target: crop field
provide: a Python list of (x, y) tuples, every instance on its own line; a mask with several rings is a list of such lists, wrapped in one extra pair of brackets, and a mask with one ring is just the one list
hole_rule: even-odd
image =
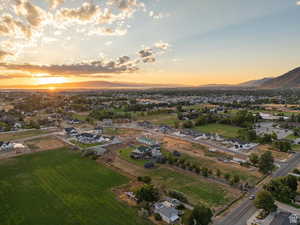
[(50, 131), (48, 130), (29, 130), (27, 131), (13, 132), (0, 134), (0, 141), (12, 141), (14, 140), (26, 138), (40, 135), (50, 133)]
[(202, 203), (215, 208), (226, 204), (233, 200), (235, 196), (233, 192), (229, 191), (225, 186), (215, 183), (206, 181), (201, 179), (202, 178), (197, 178), (179, 173), (166, 168), (158, 168), (160, 169), (149, 170), (148, 175), (151, 176), (155, 183), (159, 185), (163, 186), (170, 190), (176, 190), (181, 192), (185, 194), (191, 202), (195, 204)]
[(206, 124), (208, 125), (198, 126), (193, 129), (204, 133), (209, 133), (214, 134), (216, 133), (222, 136), (230, 138), (233, 138), (238, 136), (238, 131), (243, 128), (234, 126), (221, 124)]
[(78, 153), (69, 151), (65, 149), (47, 151), (0, 161), (0, 217), (1, 225), (56, 225), (60, 224), (69, 225), (141, 225), (148, 223), (137, 216), (136, 210), (125, 205), (117, 200), (111, 189), (128, 182), (127, 178), (89, 159), (81, 158)]

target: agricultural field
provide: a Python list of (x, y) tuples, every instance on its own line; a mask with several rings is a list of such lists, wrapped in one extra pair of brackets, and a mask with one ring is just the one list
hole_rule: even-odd
[(177, 114), (173, 113), (167, 114), (169, 113), (160, 113), (162, 114), (158, 114), (143, 116), (139, 116), (137, 119), (137, 120), (142, 121), (148, 121), (154, 124), (158, 125), (162, 124), (167, 125), (174, 127), (175, 123), (176, 122), (180, 122), (177, 117)]
[(234, 138), (238, 136), (238, 131), (243, 128), (234, 126), (221, 124), (206, 124), (208, 125), (199, 126), (194, 128), (194, 130), (196, 130), (200, 132), (207, 133), (216, 134), (216, 133), (222, 136), (229, 138)]
[(112, 191), (112, 189), (129, 182), (127, 178), (96, 162), (86, 158), (81, 158), (79, 153), (70, 151), (66, 149), (58, 149), (60, 150), (47, 151), (0, 161), (0, 217), (1, 225), (52, 225), (56, 224), (97, 225), (145, 225), (149, 223), (137, 216), (136, 210), (118, 201)]
[(4, 133), (0, 134), (0, 141), (11, 141), (21, 139), (32, 137), (49, 133), (53, 132), (53, 129), (52, 131), (46, 130), (27, 130), (29, 131), (24, 131), (14, 132)]

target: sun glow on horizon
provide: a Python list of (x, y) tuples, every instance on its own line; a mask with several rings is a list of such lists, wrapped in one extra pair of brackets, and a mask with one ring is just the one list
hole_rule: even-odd
[(36, 77), (36, 84), (39, 85), (56, 84), (61, 84), (65, 83), (69, 81), (70, 80), (64, 77), (45, 77), (39, 76), (41, 77)]

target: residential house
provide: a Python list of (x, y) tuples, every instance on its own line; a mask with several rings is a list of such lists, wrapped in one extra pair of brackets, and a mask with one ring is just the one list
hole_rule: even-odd
[(0, 141), (0, 151), (9, 151), (13, 149), (14, 147), (13, 143), (9, 142), (6, 142)]
[(73, 136), (71, 137), (78, 135), (78, 131), (73, 127), (68, 127), (70, 128), (65, 128), (65, 133), (69, 136)]
[(178, 221), (179, 221), (179, 212), (174, 206), (174, 205), (167, 201), (163, 202), (159, 202), (154, 204), (154, 213), (156, 213), (160, 215), (163, 221), (170, 224), (175, 223)]

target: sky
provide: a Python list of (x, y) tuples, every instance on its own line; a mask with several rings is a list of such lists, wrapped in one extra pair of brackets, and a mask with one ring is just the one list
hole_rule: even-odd
[(103, 81), (185, 85), (224, 84), (236, 84), (250, 80), (278, 76), (299, 66), (300, 50), (300, 1), (294, 0), (186, 0), (31, 0), (0, 0), (0, 85), (14, 86), (87, 81)]

